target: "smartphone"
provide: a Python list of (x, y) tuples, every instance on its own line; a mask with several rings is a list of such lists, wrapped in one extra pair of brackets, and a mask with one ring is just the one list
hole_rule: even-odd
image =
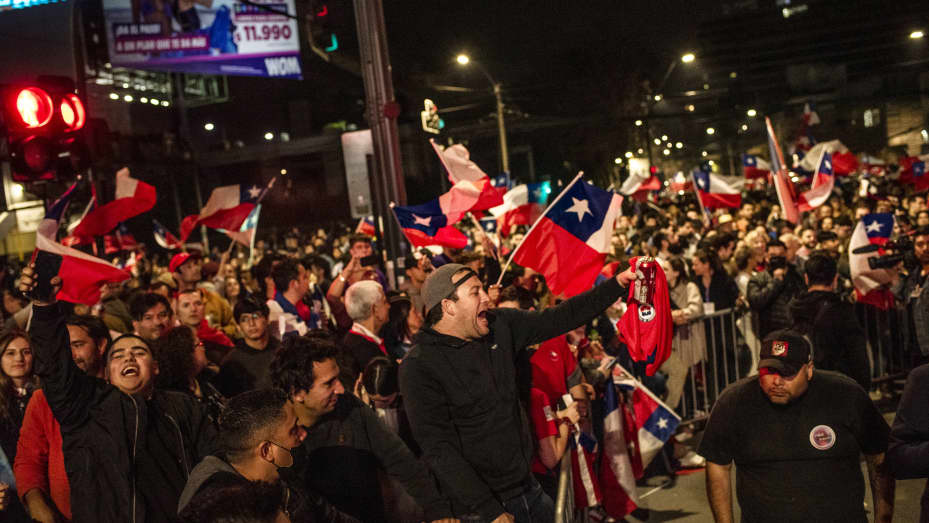
[(28, 297), (40, 301), (47, 301), (51, 298), (52, 288), (50, 280), (59, 274), (62, 262), (62, 256), (38, 249), (34, 252), (33, 259), (35, 271), (33, 278), (36, 283), (35, 287), (28, 293)]
[(374, 254), (361, 258), (359, 262), (362, 267), (368, 267), (377, 265), (379, 261), (379, 257), (375, 254)]

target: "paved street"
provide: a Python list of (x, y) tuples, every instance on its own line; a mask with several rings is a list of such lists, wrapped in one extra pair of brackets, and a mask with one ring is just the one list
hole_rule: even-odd
[[(705, 471), (702, 469), (692, 473), (678, 476), (675, 485), (670, 488), (655, 491), (655, 486), (638, 487), (639, 496), (645, 496), (641, 506), (650, 510), (648, 520), (641, 520), (630, 516), (625, 520), (631, 523), (640, 521), (657, 522), (673, 521), (685, 523), (712, 522), (713, 518), (705, 494)], [(896, 485), (894, 522), (909, 523), (917, 521), (919, 516), (919, 504), (926, 479), (898, 481)], [(871, 511), (871, 497), (869, 483), (865, 481), (867, 491), (865, 499), (870, 519), (874, 515)], [(651, 478), (648, 483), (658, 486), (664, 478)], [(888, 423), (892, 423), (893, 413), (886, 415)], [(862, 469), (866, 479), (866, 467), (862, 461)], [(737, 503), (735, 509), (738, 522), (739, 511)], [(733, 476), (733, 487), (736, 482)]]

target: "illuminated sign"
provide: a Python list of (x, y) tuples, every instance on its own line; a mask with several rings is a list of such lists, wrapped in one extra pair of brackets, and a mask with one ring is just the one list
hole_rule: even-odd
[(0, 11), (14, 9), (19, 9), (41, 5), (58, 3), (62, 3), (66, 0), (0, 0)]

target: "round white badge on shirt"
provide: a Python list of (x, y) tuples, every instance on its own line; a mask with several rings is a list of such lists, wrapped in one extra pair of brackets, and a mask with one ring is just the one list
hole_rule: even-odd
[(812, 446), (818, 450), (828, 450), (834, 446), (836, 439), (835, 431), (830, 427), (826, 425), (818, 425), (812, 429), (809, 435), (809, 440)]

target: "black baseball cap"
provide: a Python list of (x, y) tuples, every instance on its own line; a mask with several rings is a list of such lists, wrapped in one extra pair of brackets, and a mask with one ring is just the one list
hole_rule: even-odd
[(798, 332), (791, 329), (776, 330), (767, 336), (762, 343), (759, 368), (770, 368), (785, 376), (792, 376), (801, 370), (802, 366), (812, 361), (812, 348), (808, 339)]

